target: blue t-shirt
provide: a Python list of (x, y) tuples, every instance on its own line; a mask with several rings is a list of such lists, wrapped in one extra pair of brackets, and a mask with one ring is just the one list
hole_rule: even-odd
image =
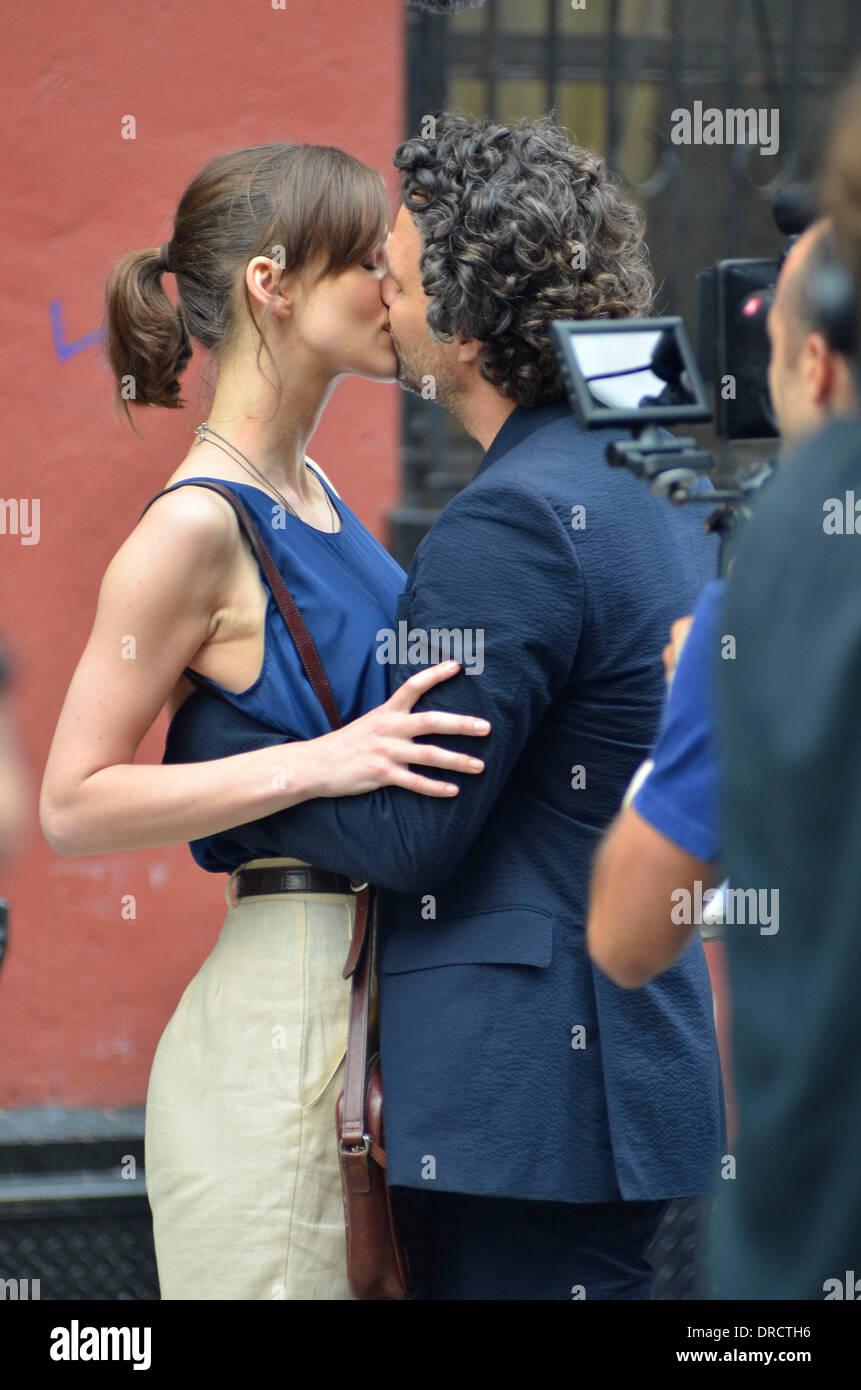
[(661, 732), (653, 753), (654, 767), (631, 802), (639, 814), (662, 834), (693, 856), (710, 863), (721, 858), (720, 830), (719, 769), (717, 742), (716, 658), (721, 641), (720, 616), (726, 581), (711, 581), (704, 589), (678, 663), (665, 710)]

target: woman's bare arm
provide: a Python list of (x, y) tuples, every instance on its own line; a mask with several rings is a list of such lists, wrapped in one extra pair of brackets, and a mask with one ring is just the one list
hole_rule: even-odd
[(68, 690), (46, 764), (38, 810), (43, 831), (54, 852), (70, 856), (155, 847), (197, 839), (267, 815), (314, 796), (356, 794), (388, 782), (440, 797), (449, 784), (419, 776), (407, 764), (420, 763), (463, 771), (479, 771), (460, 755), (409, 740), (430, 733), (478, 733), (474, 719), (448, 714), (409, 713), (420, 692), (444, 677), (440, 669), (422, 672), (377, 710), (341, 730), (316, 740), (288, 743), (203, 763), (168, 765), (134, 765), (134, 755), (185, 667), (219, 626), (219, 598), (239, 540), (236, 523), (226, 504), (192, 489), (181, 489), (169, 507), (152, 506), (112, 560), (102, 582), (93, 629)]

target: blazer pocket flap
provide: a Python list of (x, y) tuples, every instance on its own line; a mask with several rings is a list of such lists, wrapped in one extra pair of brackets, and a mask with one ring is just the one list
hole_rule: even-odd
[(507, 907), (464, 916), (444, 921), (431, 921), (414, 926), (393, 930), (385, 946), (380, 967), (382, 973), (391, 974), (457, 964), (519, 964), (548, 967), (552, 957), (552, 917), (539, 909), (527, 907)]

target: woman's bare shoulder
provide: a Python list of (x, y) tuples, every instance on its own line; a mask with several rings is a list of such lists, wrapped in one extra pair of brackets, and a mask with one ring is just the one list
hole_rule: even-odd
[[(147, 509), (139, 522), (139, 526), (152, 517), (161, 525), (186, 532), (190, 531), (204, 537), (208, 535), (216, 542), (226, 542), (237, 535), (238, 526), (233, 507), (225, 498), (202, 482), (192, 481), (195, 475), (177, 470), (158, 492), (153, 494)], [(179, 483), (188, 484), (180, 487), (174, 485)]]

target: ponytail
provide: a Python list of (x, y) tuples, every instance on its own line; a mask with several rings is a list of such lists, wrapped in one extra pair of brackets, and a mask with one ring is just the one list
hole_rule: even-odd
[(179, 378), (192, 354), (192, 347), (180, 309), (175, 308), (161, 283), (165, 269), (159, 249), (127, 253), (113, 268), (106, 287), (104, 324), (106, 353), (115, 381), (115, 400), (130, 421), (129, 402), (142, 406), (153, 405), (176, 409), (182, 407)]

